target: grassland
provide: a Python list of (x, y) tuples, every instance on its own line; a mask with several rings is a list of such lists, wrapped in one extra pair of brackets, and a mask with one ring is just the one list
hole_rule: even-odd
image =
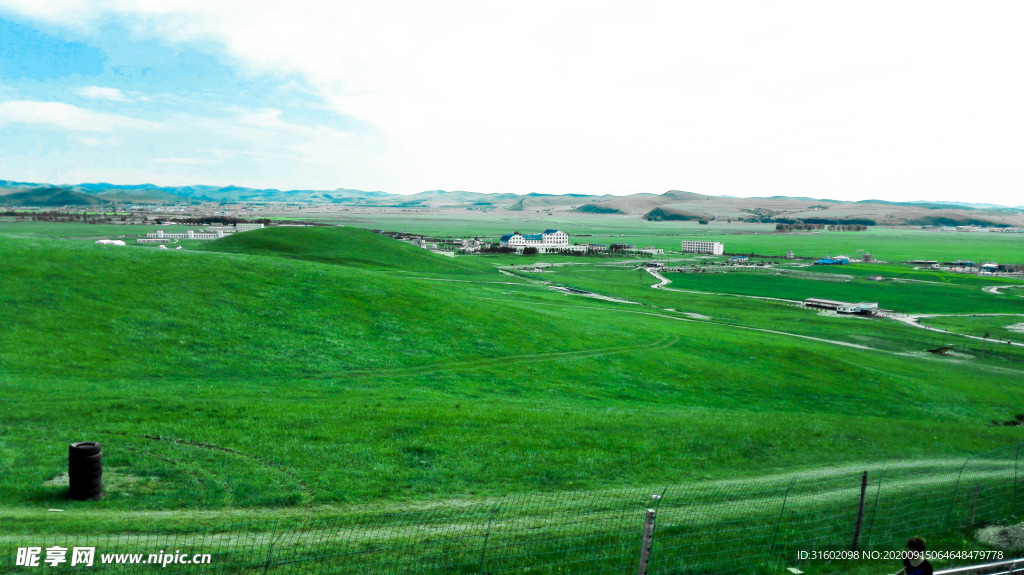
[[(911, 313), (964, 308), (1020, 312), (1020, 297), (987, 293), (970, 281), (914, 283), (851, 281), (844, 283), (759, 274), (672, 274), (669, 289), (651, 290), (655, 278), (613, 258), (442, 257), (354, 228), (276, 228), (170, 251), (60, 239), (61, 232), (22, 224), (0, 228), (4, 270), (0, 302), (0, 517), (12, 532), (147, 529), (224, 522), (225, 518), (334, 513), (343, 505), (407, 505), (517, 493), (582, 491), (671, 484), (812, 468), (825, 464), (955, 457), (1024, 441), (1020, 428), (989, 425), (1021, 411), (1024, 390), (1005, 384), (1021, 377), (1020, 349), (976, 359), (936, 357), (923, 351), (957, 337), (890, 322), (825, 316), (782, 302), (739, 297), (742, 293), (902, 302)], [(90, 503), (66, 502), (60, 482), (69, 441), (103, 441), (108, 473), (108, 498)], [(503, 275), (494, 265), (557, 260), (566, 263), (539, 274)], [(545, 281), (636, 302), (616, 303), (555, 292)], [(70, 510), (58, 518), (44, 515), (49, 506)], [(919, 271), (885, 267), (912, 280)]]
[[(811, 275), (793, 277), (784, 273), (771, 274), (737, 271), (728, 273), (665, 273), (673, 282), (673, 288), (780, 298), (801, 301), (807, 298), (819, 298), (843, 301), (865, 301), (878, 302), (880, 307), (906, 313), (1024, 313), (1024, 300), (1011, 296), (994, 294), (981, 290), (984, 285), (997, 285), (1013, 281), (987, 278), (965, 278), (955, 283), (919, 280), (873, 281), (861, 275), (851, 276), (845, 281), (820, 281)], [(832, 278), (839, 277), (836, 273), (828, 276)]]
[(559, 228), (574, 236), (574, 241), (604, 243), (621, 242), (678, 251), (682, 240), (722, 241), (729, 253), (754, 253), (782, 258), (791, 249), (797, 257), (813, 258), (841, 254), (856, 256), (859, 250), (866, 251), (883, 261), (898, 262), (916, 259), (951, 261), (962, 258), (978, 262), (1024, 263), (1024, 234), (982, 233), (947, 233), (909, 228), (872, 227), (862, 232), (810, 232), (776, 233), (773, 224), (755, 224), (712, 222), (708, 225), (680, 221), (662, 222), (638, 220), (638, 215), (598, 215), (556, 211), (550, 217), (544, 212), (514, 212), (503, 210), (485, 212), (445, 211), (420, 211), (368, 210), (336, 213), (318, 218), (323, 221), (373, 229), (383, 229), (427, 234), (488, 237), (496, 240), (502, 233), (538, 231), (548, 228)]

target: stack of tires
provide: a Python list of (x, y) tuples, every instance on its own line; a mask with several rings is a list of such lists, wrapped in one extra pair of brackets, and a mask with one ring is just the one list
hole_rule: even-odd
[(103, 496), (102, 483), (102, 452), (100, 443), (87, 441), (74, 443), (69, 446), (69, 475), (70, 497), (77, 500), (98, 500)]

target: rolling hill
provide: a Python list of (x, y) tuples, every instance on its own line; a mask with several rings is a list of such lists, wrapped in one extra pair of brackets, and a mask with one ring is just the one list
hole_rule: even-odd
[(205, 251), (278, 257), (341, 265), (365, 269), (450, 273), (497, 273), (493, 269), (469, 260), (448, 258), (394, 239), (354, 227), (336, 227), (318, 226), (298, 227), (287, 226), (269, 228), (236, 234), (204, 244), (197, 249)]
[[(743, 198), (709, 195), (673, 190), (661, 194), (641, 193), (623, 196), (574, 194), (491, 194), (474, 192), (434, 190), (408, 195), (340, 188), (333, 190), (293, 190), (259, 189), (236, 186), (189, 186), (161, 187), (150, 184), (130, 185), (95, 183), (61, 186), (0, 181), (0, 206), (25, 206), (92, 205), (91, 195), (99, 202), (171, 203), (178, 202), (266, 203), (276, 202), (438, 210), (457, 208), (496, 209), (531, 212), (570, 211), (642, 219), (697, 219), (786, 223), (815, 219), (834, 221), (869, 220), (881, 225), (945, 225), (1024, 226), (1024, 208), (978, 204), (931, 202), (893, 202), (881, 200), (848, 201), (780, 196)], [(55, 195), (38, 191), (63, 189), (66, 195)]]

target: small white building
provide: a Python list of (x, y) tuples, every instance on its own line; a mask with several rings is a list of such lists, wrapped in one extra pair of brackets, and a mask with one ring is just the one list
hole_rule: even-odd
[(724, 244), (720, 242), (690, 241), (682, 241), (681, 246), (681, 251), (685, 253), (698, 253), (716, 255), (720, 255), (724, 254)]
[(250, 223), (236, 223), (235, 226), (236, 231), (240, 232), (251, 231), (265, 228), (264, 227), (264, 224)]
[(664, 254), (664, 249), (655, 248), (654, 246), (649, 246), (642, 248), (638, 251), (643, 254), (654, 255), (660, 255)]
[(464, 253), (477, 253), (481, 251), (482, 246), (482, 242), (476, 239), (462, 241), (460, 250)]

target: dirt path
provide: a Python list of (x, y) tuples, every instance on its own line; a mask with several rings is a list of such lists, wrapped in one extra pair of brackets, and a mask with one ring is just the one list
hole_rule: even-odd
[(1024, 347), (1024, 343), (1013, 342), (1008, 344), (999, 340), (986, 339), (982, 337), (944, 330), (919, 323), (921, 318), (938, 317), (994, 317), (999, 316), (1020, 317), (1024, 317), (1024, 314), (1003, 314), (999, 313), (987, 314), (971, 313), (973, 314), (910, 314), (903, 316), (890, 316), (889, 318), (907, 325), (931, 331), (972, 339), (987, 341), (995, 345), (1010, 345), (1020, 347)]
[(1024, 287), (1024, 285), (1003, 285), (1001, 286), (987, 286), (982, 288), (982, 292), (983, 291), (997, 295), (1007, 295), (998, 290), (1013, 288), (1020, 288)]
[(735, 297), (763, 300), (776, 301), (803, 305), (803, 301), (761, 296), (756, 296), (741, 294), (736, 294), (717, 292), (711, 292), (692, 290), (685, 290), (665, 287), (673, 281), (664, 277), (653, 268), (646, 268), (646, 271), (660, 281), (651, 288), (682, 293), (689, 293), (703, 295), (709, 295)]

